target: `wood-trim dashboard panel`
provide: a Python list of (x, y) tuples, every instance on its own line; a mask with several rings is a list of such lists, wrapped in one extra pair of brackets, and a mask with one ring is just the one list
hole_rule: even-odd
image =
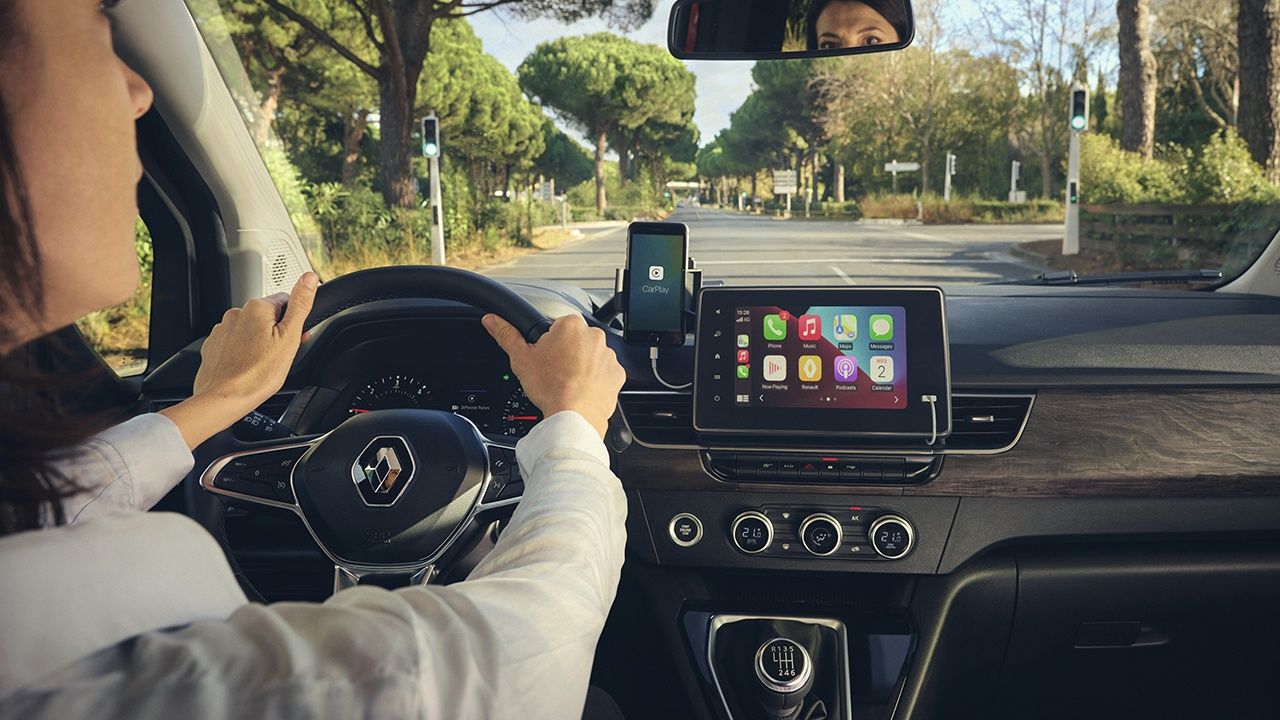
[(1113, 497), (1280, 496), (1280, 389), (1228, 387), (1169, 390), (1158, 388), (1123, 390), (1068, 389), (1040, 391), (1020, 441), (1011, 450), (995, 455), (949, 455), (938, 477), (925, 485), (902, 487), (878, 485), (857, 486), (790, 483), (726, 483), (706, 474), (693, 448), (648, 448), (635, 443), (618, 456), (618, 472), (627, 488), (644, 489), (787, 491), (842, 494), (974, 497)]

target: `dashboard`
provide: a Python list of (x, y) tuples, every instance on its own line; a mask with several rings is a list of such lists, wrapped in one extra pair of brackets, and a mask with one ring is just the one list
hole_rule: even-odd
[[(705, 637), (691, 634), (699, 611), (786, 612), (801, 608), (844, 618), (864, 676), (879, 668), (894, 692), (869, 690), (875, 684), (858, 674), (852, 679), (858, 717), (957, 717), (939, 711), (930, 700), (975, 687), (964, 709), (995, 692), (983, 683), (1006, 668), (1032, 668), (1037, 679), (1080, 657), (1079, 632), (1093, 622), (1191, 629), (1168, 646), (1185, 649), (1160, 670), (1172, 685), (1200, 686), (1185, 676), (1196, 658), (1251, 657), (1229, 639), (1267, 635), (1213, 624), (1214, 617), (1245, 617), (1249, 622), (1273, 622), (1280, 555), (1259, 544), (1280, 538), (1280, 446), (1274, 440), (1275, 408), (1280, 403), (1280, 299), (1224, 294), (1086, 288), (977, 287), (947, 290), (946, 346), (950, 359), (951, 433), (931, 447), (924, 438), (741, 432), (694, 422), (695, 394), (658, 381), (646, 348), (628, 347), (617, 332), (607, 337), (628, 375), (606, 442), (614, 471), (628, 496), (626, 578), (617, 600), (634, 627), (608, 627), (599, 664), (634, 671), (636, 648), (646, 646), (670, 668), (666, 683), (704, 676), (688, 649), (705, 646)], [(344, 310), (315, 328), (286, 384), (282, 422), (302, 435), (328, 431), (353, 415), (387, 408), (430, 408), (456, 412), (496, 439), (520, 438), (538, 421), (504, 355), (479, 324), (480, 311), (446, 301), (383, 300)], [(729, 413), (762, 412), (780, 406), (769, 421), (798, 428), (804, 418), (789, 413), (822, 409), (770, 402), (782, 389), (751, 385), (754, 396), (739, 408), (735, 382), (769, 382), (760, 363), (777, 353), (785, 363), (786, 376), (803, 382), (805, 354), (822, 354), (828, 331), (837, 349), (849, 322), (806, 311), (830, 306), (857, 316), (856, 376), (899, 349), (870, 347), (871, 315), (891, 315), (895, 332), (914, 316), (856, 310), (876, 303), (824, 302), (777, 305), (795, 315), (782, 336), (766, 320), (775, 302), (726, 302), (725, 348), (697, 358), (694, 344), (663, 350), (657, 362), (664, 381), (678, 386), (694, 380), (697, 365), (721, 368)], [(222, 515), (229, 542), (250, 581), (271, 599), (321, 599), (332, 586), (332, 566), (315, 549), (306, 529), (281, 510), (236, 507)], [(510, 283), (546, 316), (591, 315), (607, 299), (549, 283)], [(147, 377), (144, 392), (151, 398), (185, 397), (199, 361), (198, 345), (169, 361)], [(867, 623), (897, 621), (914, 630), (914, 653), (888, 664), (867, 650), (885, 636)], [(818, 353), (804, 347), (804, 314), (817, 314)], [(841, 379), (838, 355), (822, 356), (821, 380)], [(749, 309), (747, 348), (738, 347), (737, 309)], [(933, 330), (908, 338), (911, 350), (938, 336)], [(664, 715), (713, 717), (675, 706)], [(919, 372), (904, 374), (915, 398)]]
[(308, 401), (293, 425), (302, 434), (324, 433), (358, 414), (391, 409), (427, 409), (453, 412), (470, 420), (485, 436), (518, 440), (543, 418), (540, 410), (531, 402), (512, 372), (506, 357), (474, 319), (416, 317), (393, 323), (381, 321), (352, 325), (337, 332), (312, 353), (306, 392)]

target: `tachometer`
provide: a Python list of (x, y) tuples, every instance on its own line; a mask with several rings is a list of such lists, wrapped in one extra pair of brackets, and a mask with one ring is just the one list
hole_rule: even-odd
[(359, 390), (352, 399), (348, 411), (348, 417), (377, 410), (427, 407), (432, 395), (431, 391), (421, 380), (407, 375), (398, 374), (377, 378)]
[(523, 437), (542, 419), (542, 413), (532, 402), (522, 388), (517, 387), (511, 394), (501, 412), (500, 420), (501, 431), (504, 436)]

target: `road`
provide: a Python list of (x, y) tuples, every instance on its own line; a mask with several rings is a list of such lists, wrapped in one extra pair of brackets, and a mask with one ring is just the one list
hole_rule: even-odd
[[(1060, 225), (997, 225), (905, 226), (821, 220), (784, 220), (729, 211), (681, 208), (668, 219), (686, 223), (690, 229), (690, 253), (704, 270), (706, 278), (734, 285), (801, 285), (968, 284), (1029, 277), (1041, 270), (1010, 256), (1009, 248), (1016, 243), (1061, 237)], [(499, 277), (555, 279), (586, 288), (607, 288), (613, 286), (613, 270), (625, 262), (625, 226), (590, 231), (583, 240), (484, 269), (483, 273)]]

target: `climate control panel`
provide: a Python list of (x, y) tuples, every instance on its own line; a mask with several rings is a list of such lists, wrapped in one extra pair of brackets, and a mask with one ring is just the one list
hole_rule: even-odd
[(909, 555), (916, 545), (916, 531), (909, 521), (900, 514), (875, 507), (852, 506), (802, 507), (790, 505), (765, 505), (760, 507), (745, 509), (736, 515), (727, 529), (729, 541), (738, 552), (748, 555), (789, 558), (818, 557), (833, 559), (873, 559), (900, 560)]

